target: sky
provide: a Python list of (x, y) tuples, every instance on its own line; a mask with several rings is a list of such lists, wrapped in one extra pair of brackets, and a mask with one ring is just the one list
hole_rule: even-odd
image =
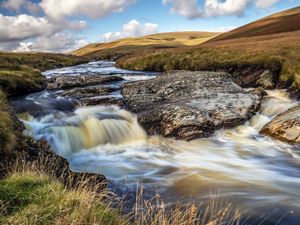
[(266, 16), (293, 7), (300, 6), (300, 0), (0, 0), (0, 51), (22, 51), (70, 52), (90, 43), (101, 42), (107, 42), (126, 37), (133, 37), (162, 32), (183, 31), (206, 31), (225, 32)]

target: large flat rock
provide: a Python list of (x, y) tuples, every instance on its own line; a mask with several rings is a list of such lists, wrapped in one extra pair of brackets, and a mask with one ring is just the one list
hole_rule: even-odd
[(271, 137), (291, 144), (300, 144), (300, 105), (297, 106), (281, 114), (276, 117), (269, 123), (264, 126), (260, 133)]
[(244, 122), (248, 119), (259, 109), (262, 97), (262, 93), (249, 93), (238, 86), (233, 82), (230, 75), (226, 73), (176, 71), (163, 74), (154, 79), (150, 80), (127, 83), (122, 86), (122, 92), (126, 104), (129, 110), (137, 114), (139, 123), (147, 130), (148, 134), (160, 134), (167, 137), (174, 137), (189, 140), (200, 137), (206, 137), (213, 133), (214, 131), (223, 127), (229, 128), (240, 124)]

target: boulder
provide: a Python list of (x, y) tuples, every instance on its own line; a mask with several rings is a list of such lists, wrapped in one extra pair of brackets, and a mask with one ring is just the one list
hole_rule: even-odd
[(209, 136), (217, 129), (233, 127), (242, 123), (248, 119), (259, 109), (262, 97), (262, 92), (250, 93), (235, 84), (229, 74), (218, 72), (201, 72), (175, 71), (159, 75), (154, 79), (123, 84), (121, 90), (124, 100), (129, 110), (137, 114), (139, 123), (147, 130), (148, 134), (160, 134), (167, 137), (174, 137), (181, 139), (190, 140), (196, 138)]
[(84, 75), (80, 76), (59, 76), (51, 78), (48, 80), (47, 89), (49, 90), (66, 89), (70, 89), (74, 88), (79, 87), (93, 86), (112, 82), (122, 81), (123, 79), (124, 78), (117, 76), (105, 75), (98, 75), (100, 76), (92, 75)]
[(271, 137), (291, 144), (295, 144), (299, 145), (300, 143), (300, 105), (297, 106), (277, 116), (270, 122), (264, 126), (260, 133)]

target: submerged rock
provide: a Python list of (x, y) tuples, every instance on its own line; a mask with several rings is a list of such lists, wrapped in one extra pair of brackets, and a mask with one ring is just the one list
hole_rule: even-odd
[(118, 76), (111, 76), (103, 75), (99, 76), (91, 75), (86, 75), (82, 76), (68, 76), (54, 77), (48, 80), (47, 88), (48, 90), (65, 89), (69, 89), (79, 87), (93, 86), (112, 82), (122, 81), (124, 79)]
[(273, 119), (270, 123), (266, 124), (260, 132), (261, 134), (266, 135), (285, 142), (293, 144), (300, 144), (300, 105), (299, 105), (279, 115)]
[(146, 129), (149, 134), (160, 134), (164, 136), (190, 140), (196, 138), (209, 136), (216, 130), (224, 127), (228, 128), (233, 127), (242, 123), (249, 118), (259, 109), (262, 97), (262, 92), (252, 94), (244, 90), (233, 82), (230, 75), (226, 73), (176, 71), (163, 74), (152, 80), (141, 81), (124, 84), (122, 87), (122, 94), (129, 110), (137, 114), (139, 123)]

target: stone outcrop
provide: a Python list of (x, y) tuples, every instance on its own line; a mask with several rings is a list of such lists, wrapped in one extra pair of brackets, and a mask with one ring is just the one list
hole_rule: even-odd
[(190, 140), (196, 138), (210, 136), (214, 131), (223, 127), (228, 128), (233, 127), (242, 123), (248, 119), (259, 109), (263, 92), (253, 93), (249, 93), (234, 83), (230, 75), (226, 73), (176, 71), (163, 74), (154, 79), (123, 84), (121, 91), (124, 97), (125, 102), (129, 110), (137, 114), (139, 123), (146, 129), (149, 134), (160, 134), (167, 137), (175, 137), (181, 139)]
[(297, 106), (279, 115), (273, 119), (270, 123), (266, 124), (260, 132), (261, 134), (266, 135), (271, 137), (291, 144), (295, 144), (299, 145), (300, 143), (300, 105)]
[(106, 84), (112, 82), (122, 81), (124, 79), (118, 76), (103, 75), (99, 76), (91, 75), (85, 75), (83, 76), (59, 76), (51, 78), (48, 81), (47, 88), (48, 90), (67, 89), (82, 87), (99, 85), (102, 84)]

